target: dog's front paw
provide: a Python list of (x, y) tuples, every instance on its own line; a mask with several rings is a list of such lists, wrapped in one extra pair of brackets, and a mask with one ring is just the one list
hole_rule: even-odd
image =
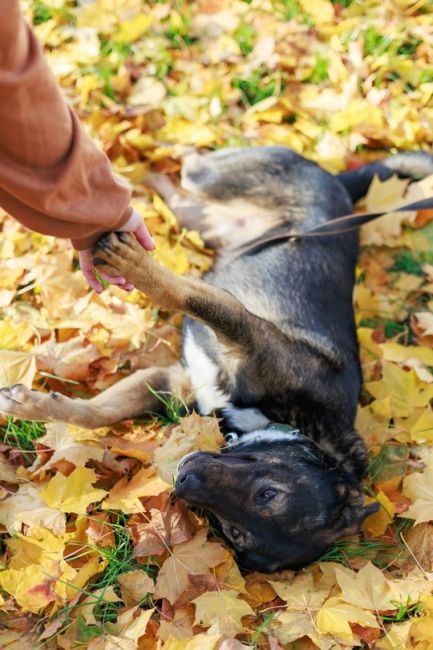
[(105, 274), (116, 277), (120, 276), (124, 277), (127, 281), (133, 283), (137, 268), (140, 263), (140, 259), (145, 253), (141, 246), (132, 234), (123, 232), (117, 233), (109, 233), (101, 237), (95, 245), (93, 249), (95, 266)]

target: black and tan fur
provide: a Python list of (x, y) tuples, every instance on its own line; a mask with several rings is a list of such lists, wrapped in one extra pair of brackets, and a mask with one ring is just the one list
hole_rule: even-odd
[[(64, 421), (95, 428), (160, 408), (153, 391), (169, 390), (194, 403), (202, 413), (218, 412), (227, 431), (235, 431), (240, 438), (220, 454), (194, 453), (181, 462), (175, 491), (189, 503), (204, 506), (215, 513), (224, 532), (238, 552), (241, 566), (270, 571), (282, 567), (299, 567), (320, 556), (332, 541), (355, 530), (369, 511), (364, 508), (361, 482), (366, 468), (366, 449), (353, 424), (361, 379), (352, 303), (354, 272), (358, 251), (358, 233), (278, 243), (251, 254), (237, 255), (234, 247), (262, 235), (281, 230), (295, 234), (352, 211), (352, 201), (365, 194), (374, 172), (385, 178), (395, 172), (423, 176), (433, 172), (432, 158), (423, 154), (405, 154), (335, 177), (284, 147), (231, 149), (187, 159), (183, 171), (183, 186), (191, 193), (188, 197), (178, 193), (164, 178), (153, 181), (188, 225), (201, 228), (205, 239), (220, 249), (214, 270), (203, 281), (179, 277), (162, 267), (129, 234), (107, 235), (96, 246), (96, 263), (109, 275), (121, 275), (163, 308), (185, 313), (183, 362), (171, 367), (140, 370), (89, 401), (73, 400), (58, 394), (46, 395), (17, 386), (0, 391), (0, 411), (22, 418)], [(299, 433), (286, 433), (285, 427), (267, 427), (270, 422), (293, 426)]]

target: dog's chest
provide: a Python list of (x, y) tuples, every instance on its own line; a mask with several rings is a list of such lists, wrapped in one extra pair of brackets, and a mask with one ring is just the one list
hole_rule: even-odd
[(263, 428), (270, 421), (258, 408), (238, 408), (232, 402), (230, 392), (221, 389), (219, 378), (221, 369), (210, 357), (194, 336), (190, 328), (186, 328), (183, 351), (183, 364), (189, 375), (194, 392), (195, 400), (200, 414), (209, 415), (216, 411), (220, 411), (224, 417), (225, 425), (241, 432), (248, 432)]

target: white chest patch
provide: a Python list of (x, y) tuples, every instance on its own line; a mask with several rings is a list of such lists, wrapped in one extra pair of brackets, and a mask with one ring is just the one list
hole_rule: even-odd
[(218, 367), (207, 355), (194, 338), (191, 330), (187, 330), (184, 345), (184, 355), (185, 365), (189, 373), (194, 390), (198, 408), (201, 414), (206, 415), (216, 410), (229, 406), (230, 403), (229, 396), (223, 393), (217, 386)]
[(270, 420), (257, 408), (238, 408), (231, 405), (223, 409), (223, 415), (228, 425), (242, 432), (249, 432), (264, 428), (269, 424)]
[(281, 441), (285, 442), (298, 440), (302, 437), (299, 431), (295, 430), (291, 432), (287, 432), (272, 430), (259, 430), (239, 436), (231, 442), (229, 442), (228, 447), (246, 446), (258, 442), (266, 442), (273, 443), (271, 442)]

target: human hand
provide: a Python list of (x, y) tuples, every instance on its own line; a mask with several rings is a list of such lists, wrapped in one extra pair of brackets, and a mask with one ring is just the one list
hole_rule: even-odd
[[(155, 249), (155, 245), (141, 217), (137, 212), (133, 212), (130, 218), (119, 230), (119, 232), (132, 232), (143, 248), (150, 251)], [(91, 288), (100, 294), (104, 288), (97, 278), (94, 271), (94, 264), (92, 248), (78, 251), (80, 265), (82, 272)], [(131, 284), (126, 282), (125, 278), (109, 276), (99, 271), (98, 274), (102, 279), (110, 284), (114, 284), (127, 291), (130, 291), (135, 287)]]

